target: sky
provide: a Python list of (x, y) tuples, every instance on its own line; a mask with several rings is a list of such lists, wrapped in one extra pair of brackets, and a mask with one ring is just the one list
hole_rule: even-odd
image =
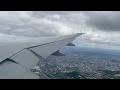
[(118, 11), (0, 11), (0, 42), (9, 41), (7, 42), (23, 40), (26, 38), (33, 38), (48, 37), (61, 35), (65, 35), (77, 33), (85, 33), (85, 34), (77, 38), (73, 43), (82, 47), (88, 47), (107, 48), (120, 50), (120, 12)]

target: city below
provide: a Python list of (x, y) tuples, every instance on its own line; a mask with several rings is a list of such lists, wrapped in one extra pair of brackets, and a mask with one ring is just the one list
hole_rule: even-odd
[(61, 56), (56, 56), (52, 55), (47, 58), (48, 59), (42, 59), (41, 57), (39, 64), (33, 69), (32, 70), (37, 74), (39, 74), (41, 80), (42, 79), (119, 79), (120, 77), (120, 51), (110, 50), (105, 49), (89, 48), (84, 48), (75, 46), (73, 47), (66, 46), (59, 51), (65, 55)]

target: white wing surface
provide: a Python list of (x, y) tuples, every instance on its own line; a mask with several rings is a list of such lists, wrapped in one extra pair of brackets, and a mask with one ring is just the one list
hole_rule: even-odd
[(5, 61), (1, 63), (0, 66), (0, 79), (39, 79), (39, 76), (34, 73), (31, 71), (16, 63), (9, 61)]
[(51, 38), (53, 41), (46, 43), (40, 44), (36, 44), (36, 46), (29, 47), (25, 48), (16, 54), (15, 54), (9, 58), (17, 62), (22, 65), (23, 65), (28, 68), (30, 68), (36, 65), (37, 61), (38, 63), (41, 57), (45, 59), (46, 58), (61, 48), (65, 46), (69, 43), (73, 41), (74, 39), (80, 35), (81, 34), (73, 34), (75, 35), (70, 35), (63, 37), (62, 35), (62, 37), (58, 39), (56, 38), (58, 40), (54, 40), (55, 37), (52, 38), (54, 39)]
[[(46, 38), (42, 38), (27, 40), (23, 42), (13, 42), (9, 43), (5, 42), (0, 44), (0, 78), (31, 78), (39, 78), (35, 76), (37, 75), (31, 74), (30, 76), (30, 73), (33, 73), (29, 70), (33, 67), (39, 62), (40, 58), (46, 58), (61, 48), (72, 42), (75, 38), (84, 33), (77, 33), (77, 34), (62, 36), (58, 36)], [(7, 61), (7, 57), (8, 58), (16, 62), (16, 63), (11, 62)], [(26, 72), (27, 74), (24, 73)]]

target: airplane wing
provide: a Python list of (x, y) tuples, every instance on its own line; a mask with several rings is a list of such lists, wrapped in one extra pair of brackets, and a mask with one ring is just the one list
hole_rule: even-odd
[(40, 58), (46, 58), (61, 48), (67, 45), (73, 41), (76, 38), (80, 35), (84, 34), (82, 33), (78, 33), (76, 34), (63, 36), (59, 36), (47, 38), (43, 38), (36, 40), (29, 41), (31, 40), (26, 40), (26, 42), (16, 42), (18, 43), (13, 42), (8, 44), (7, 42), (5, 43), (1, 43), (0, 46), (0, 78), (15, 78), (20, 79), (18, 78), (25, 79), (32, 79), (39, 78), (36, 74), (29, 70), (33, 67), (39, 62)]
[(0, 64), (0, 79), (39, 79), (39, 76), (36, 74), (35, 74), (31, 71), (17, 63), (10, 61), (11, 60), (7, 60), (3, 62)]

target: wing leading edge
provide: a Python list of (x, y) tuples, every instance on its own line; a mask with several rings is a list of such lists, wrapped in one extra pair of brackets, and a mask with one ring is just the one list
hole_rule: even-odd
[[(23, 74), (26, 71), (26, 72), (30, 73), (30, 71), (31, 68), (33, 67), (39, 62), (40, 58), (44, 58), (44, 59), (46, 58), (61, 48), (72, 42), (72, 41), (80, 35), (84, 34), (82, 33), (78, 33), (76, 34), (63, 36), (58, 38), (59, 37), (47, 38), (49, 39), (54, 39), (52, 40), (47, 40), (46, 38), (46, 41), (43, 41), (46, 43), (39, 44), (39, 42), (35, 43), (37, 44), (32, 46), (27, 45), (30, 46), (26, 48), (26, 47), (9, 57), (8, 58), (13, 60), (14, 61), (18, 63), (16, 64), (12, 62), (10, 62), (7, 61), (0, 65), (0, 68), (3, 68), (1, 69), (0, 70), (0, 78), (4, 75), (1, 72), (3, 72), (3, 70), (7, 68), (7, 65), (6, 65), (7, 63), (9, 67), (8, 68), (9, 68), (9, 72), (4, 72), (6, 73), (4, 74), (9, 75), (9, 73), (11, 77), (11, 74), (10, 72), (13, 72), (14, 74), (12, 74), (14, 76), (15, 74), (15, 79), (16, 78), (18, 78), (21, 76), (20, 75), (22, 76), (27, 79), (27, 77), (30, 78), (32, 77), (33, 79), (37, 78), (38, 79), (38, 77), (36, 77), (36, 75), (29, 76), (28, 74)], [(19, 73), (23, 73), (21, 74), (19, 75), (18, 75), (18, 72), (11, 71), (12, 70), (14, 69), (12, 68), (15, 68), (16, 67), (15, 71), (16, 70), (18, 69), (16, 68), (22, 68), (18, 71), (20, 71)], [(29, 70), (29, 71), (27, 71), (25, 70)], [(10, 64), (8, 64), (9, 62)], [(11, 66), (15, 66), (13, 67)], [(21, 77), (22, 78), (24, 78), (22, 77)]]

